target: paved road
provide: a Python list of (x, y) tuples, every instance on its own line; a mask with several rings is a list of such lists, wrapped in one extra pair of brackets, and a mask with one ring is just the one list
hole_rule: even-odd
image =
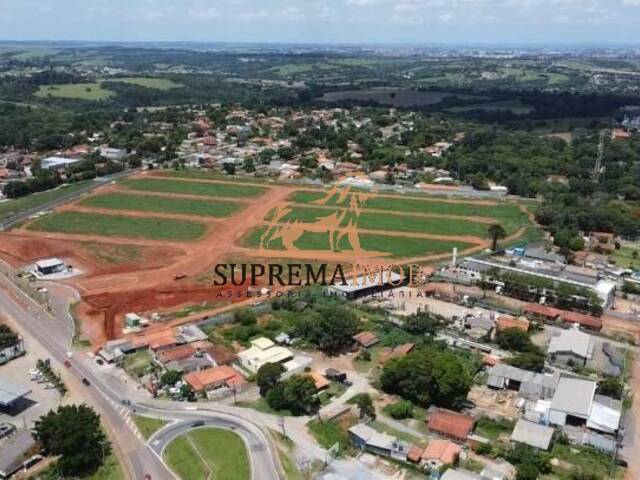
[(58, 206), (76, 199), (89, 192), (114, 180), (138, 173), (141, 169), (132, 169), (97, 178), (88, 182), (84, 187), (74, 191), (57, 199), (29, 209), (23, 210), (16, 214), (5, 218), (0, 223), (0, 231), (7, 230), (29, 218), (31, 216), (40, 212), (53, 209)]
[(168, 444), (177, 437), (191, 430), (206, 427), (215, 427), (234, 431), (244, 440), (249, 454), (252, 478), (256, 480), (272, 480), (279, 477), (269, 449), (265, 447), (265, 441), (261, 432), (256, 432), (255, 427), (245, 425), (232, 417), (227, 418), (219, 416), (213, 418), (203, 415), (189, 415), (191, 419), (174, 422), (166, 426), (154, 434), (149, 440), (152, 449), (161, 457)]
[[(130, 413), (121, 403), (126, 394), (124, 389), (105, 380), (103, 376), (95, 371), (91, 360), (79, 355), (71, 361), (73, 365), (69, 372), (74, 374), (77, 380), (85, 378), (92, 384), (86, 388), (86, 395), (108, 423), (120, 451), (120, 455), (131, 478), (137, 480), (149, 473), (153, 479), (163, 479), (175, 478), (163, 462), (160, 455), (163, 449), (150, 448), (127, 423)], [(248, 446), (252, 468), (252, 479), (257, 480), (274, 480), (280, 477), (274, 454), (267, 438), (259, 427), (247, 420), (228, 413), (206, 412), (196, 412), (185, 406), (178, 407), (174, 404), (163, 402), (158, 405), (149, 405), (139, 404), (134, 401), (130, 409), (142, 414), (146, 413), (172, 420), (178, 420), (179, 431), (186, 432), (195, 420), (200, 420), (234, 429), (241, 436)], [(0, 275), (0, 310), (11, 316), (22, 328), (32, 336), (61, 364), (66, 360), (70, 336), (69, 320), (64, 311), (52, 317), (43, 311), (33, 301), (23, 294), (2, 275)]]

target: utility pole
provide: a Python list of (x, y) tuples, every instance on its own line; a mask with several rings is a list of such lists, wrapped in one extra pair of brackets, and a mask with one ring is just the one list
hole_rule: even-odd
[(285, 424), (285, 419), (283, 416), (279, 416), (281, 417), (278, 417), (278, 423), (280, 426), (282, 430), (282, 435), (285, 437), (287, 437), (286, 433)]

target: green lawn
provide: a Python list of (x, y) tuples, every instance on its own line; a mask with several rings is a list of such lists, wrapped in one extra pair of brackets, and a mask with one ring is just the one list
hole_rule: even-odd
[[(515, 203), (501, 203), (494, 205), (484, 205), (471, 202), (465, 203), (441, 201), (430, 199), (378, 197), (367, 200), (364, 207), (373, 209), (386, 210), (397, 212), (434, 214), (442, 214), (458, 216), (479, 216), (494, 218), (498, 221), (515, 221), (523, 223), (527, 223), (527, 217)], [(324, 197), (324, 192), (298, 191), (292, 194), (288, 200), (297, 203), (309, 203)], [(330, 205), (336, 204), (338, 196), (334, 196), (329, 202)], [(348, 199), (339, 206), (348, 205)]]
[(107, 99), (114, 95), (114, 92), (101, 87), (100, 83), (96, 82), (92, 83), (66, 84), (50, 85), (41, 85), (34, 95), (38, 97), (45, 98), (53, 97), (54, 98), (63, 98), (87, 100), (94, 101), (98, 101)]
[(172, 81), (173, 80), (159, 78), (139, 77), (130, 77), (126, 78), (109, 78), (104, 81), (109, 81), (126, 83), (141, 86), (147, 88), (162, 90), (168, 90), (183, 87), (183, 85)]
[(30, 230), (69, 233), (74, 234), (88, 234), (106, 236), (119, 236), (157, 240), (192, 241), (199, 239), (206, 233), (207, 229), (205, 225), (191, 221), (144, 217), (136, 218), (70, 211), (65, 211), (41, 217), (26, 227)]
[(107, 457), (105, 459), (103, 465), (99, 468), (97, 472), (87, 478), (86, 480), (124, 480), (125, 477), (121, 468), (114, 454), (112, 453)]
[[(359, 237), (362, 248), (367, 251), (387, 252), (393, 257), (411, 257), (450, 252), (453, 247), (457, 247), (460, 251), (471, 247), (472, 245), (468, 243), (453, 241), (446, 241), (416, 238), (369, 234), (360, 234)], [(329, 250), (329, 238), (328, 233), (305, 232), (294, 244), (302, 250)], [(265, 231), (266, 227), (256, 227), (244, 239), (244, 247), (257, 248), (260, 244), (260, 240)], [(266, 248), (276, 250), (283, 250), (282, 240), (276, 239), (267, 243)], [(340, 244), (340, 248), (346, 251), (352, 250), (347, 237), (342, 237)]]
[(26, 209), (34, 208), (73, 193), (85, 187), (87, 182), (81, 182), (62, 186), (53, 190), (31, 194), (27, 196), (12, 200), (8, 200), (0, 202), (0, 220)]
[(124, 368), (127, 373), (132, 376), (138, 378), (142, 376), (146, 373), (150, 366), (153, 358), (151, 353), (147, 350), (141, 350), (126, 356), (124, 363)]
[[(640, 244), (636, 245), (623, 246), (618, 250), (616, 250), (612, 257), (616, 265), (622, 268), (640, 269)], [(634, 256), (634, 251), (635, 252), (635, 259)]]
[(502, 434), (510, 435), (514, 427), (514, 423), (508, 420), (495, 420), (485, 417), (481, 417), (476, 421), (475, 433), (490, 439), (494, 442), (498, 440)]
[(349, 437), (348, 428), (356, 423), (354, 418), (339, 422), (333, 421), (321, 421), (314, 419), (307, 423), (308, 428), (310, 433), (323, 448), (327, 449), (339, 442), (338, 456), (343, 456), (348, 453), (353, 451), (354, 448)]
[(121, 193), (109, 193), (88, 197), (80, 203), (84, 206), (122, 210), (196, 215), (218, 217), (229, 217), (243, 208), (243, 204), (226, 201), (215, 201), (165, 197), (157, 195), (141, 195)]
[(221, 183), (215, 183), (191, 182), (184, 180), (177, 180), (145, 178), (147, 179), (135, 179), (123, 180), (121, 183), (124, 187), (140, 191), (169, 193), (198, 195), (216, 197), (256, 197), (264, 193), (265, 189), (260, 187), (248, 185)]
[(138, 429), (145, 439), (149, 439), (153, 434), (167, 424), (168, 422), (165, 420), (149, 417), (138, 415), (133, 415), (132, 418)]
[(208, 478), (222, 480), (248, 480), (251, 476), (249, 459), (244, 442), (236, 433), (227, 430), (215, 428), (202, 428), (190, 432), (169, 443), (164, 455), (168, 464), (181, 480), (200, 480)]
[(165, 170), (161, 171), (162, 177), (166, 177), (188, 179), (198, 179), (216, 181), (222, 181), (238, 183), (265, 183), (265, 181), (259, 178), (236, 176), (229, 176), (218, 172), (196, 169), (184, 169), (182, 170)]
[[(488, 224), (455, 219), (439, 218), (414, 217), (399, 215), (382, 215), (378, 213), (364, 211), (359, 217), (357, 224), (360, 229), (383, 230), (394, 232), (419, 233), (425, 233), (439, 235), (455, 235), (476, 236), (482, 238), (488, 237)], [(282, 218), (281, 222), (299, 221), (305, 223), (315, 223), (320, 219), (331, 215), (334, 211), (330, 209), (298, 206)], [(501, 222), (503, 226), (508, 233), (515, 231), (515, 225), (510, 222)], [(269, 220), (271, 213), (264, 219)]]

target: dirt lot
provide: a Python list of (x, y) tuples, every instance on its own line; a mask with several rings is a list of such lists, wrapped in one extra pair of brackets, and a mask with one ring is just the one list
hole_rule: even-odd
[[(83, 334), (97, 347), (107, 340), (121, 335), (123, 314), (129, 312), (145, 313), (171, 311), (190, 304), (215, 300), (221, 288), (199, 283), (197, 278), (214, 265), (232, 258), (236, 261), (247, 259), (254, 262), (264, 259), (281, 259), (283, 251), (242, 247), (242, 240), (252, 229), (265, 224), (265, 217), (274, 207), (285, 205), (292, 192), (302, 190), (299, 186), (255, 183), (265, 189), (265, 193), (256, 197), (233, 198), (246, 206), (242, 211), (223, 219), (199, 217), (198, 222), (206, 224), (208, 232), (204, 238), (191, 242), (160, 241), (120, 237), (34, 231), (28, 229), (28, 223), (8, 233), (2, 233), (0, 255), (15, 267), (47, 257), (58, 257), (86, 273), (64, 281), (81, 292), (83, 302), (76, 311), (83, 320)], [(360, 262), (371, 259), (351, 258), (348, 252), (314, 251), (299, 250), (286, 252), (286, 257), (291, 259), (333, 262)], [(128, 216), (133, 222), (137, 217), (186, 218), (191, 216), (157, 214), (149, 212), (110, 210), (110, 214)], [(57, 211), (77, 211), (98, 213), (104, 210), (79, 205), (84, 198), (63, 206)], [(133, 193), (124, 185), (112, 184), (96, 190), (92, 195), (123, 191)], [(409, 259), (414, 262), (431, 262), (449, 257), (449, 252)], [(472, 253), (487, 247), (489, 241), (485, 239), (475, 239), (475, 246), (462, 253)], [(183, 183), (214, 182), (224, 184), (237, 184), (237, 182), (223, 180), (179, 179)], [(162, 172), (138, 174), (137, 178), (164, 177)], [(190, 193), (179, 194), (168, 194), (177, 198), (204, 198)], [(225, 299), (226, 305), (243, 299), (237, 296), (231, 301)], [(174, 281), (175, 276), (186, 276), (181, 281)], [(254, 185), (250, 182), (240, 182), (244, 185)], [(392, 263), (388, 260), (379, 263)]]

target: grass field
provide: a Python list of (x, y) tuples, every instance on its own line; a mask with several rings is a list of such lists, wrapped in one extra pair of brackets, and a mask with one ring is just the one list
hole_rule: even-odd
[(256, 197), (264, 193), (265, 189), (260, 187), (247, 185), (219, 183), (213, 183), (194, 182), (165, 179), (157, 179), (147, 178), (145, 179), (135, 179), (123, 180), (121, 183), (124, 187), (140, 191), (169, 193), (198, 195), (216, 197)]
[[(378, 213), (364, 211), (360, 216), (357, 223), (359, 228), (364, 229), (411, 233), (425, 233), (438, 235), (465, 236), (469, 235), (484, 238), (488, 237), (487, 224), (455, 219), (439, 218), (414, 217), (399, 215), (382, 215)], [(331, 215), (334, 210), (322, 208), (304, 207), (293, 207), (291, 212), (284, 216), (281, 222), (296, 221), (307, 223), (314, 223), (320, 218)], [(510, 223), (501, 222), (507, 233), (513, 233), (514, 225)], [(269, 213), (267, 220), (271, 217)]]
[(111, 244), (92, 242), (84, 242), (83, 246), (92, 256), (109, 264), (114, 264), (114, 265), (131, 263), (142, 257), (142, 251), (143, 247), (137, 245), (115, 244)]
[(131, 77), (127, 78), (113, 78), (105, 79), (105, 81), (110, 81), (126, 83), (159, 90), (167, 90), (184, 87), (183, 85), (172, 81), (168, 79), (157, 78), (141, 77)]
[(75, 192), (86, 186), (86, 181), (60, 187), (56, 189), (38, 193), (31, 194), (27, 196), (12, 200), (8, 200), (0, 202), (0, 220), (12, 215), (20, 211), (40, 206)]
[(149, 212), (184, 214), (218, 217), (227, 217), (242, 209), (242, 204), (225, 201), (213, 201), (163, 197), (158, 195), (140, 195), (121, 193), (108, 193), (87, 198), (81, 202), (81, 205), (92, 207), (105, 208), (116, 210), (127, 210)]
[[(471, 244), (453, 241), (447, 241), (368, 234), (360, 234), (359, 237), (362, 248), (367, 251), (387, 252), (393, 257), (408, 257), (423, 256), (449, 252), (455, 246), (461, 251), (472, 246)], [(329, 238), (327, 233), (305, 232), (298, 241), (294, 243), (297, 247), (303, 250), (329, 250)], [(251, 248), (257, 248), (260, 243), (260, 239), (267, 227), (258, 227), (251, 231), (244, 239), (244, 245)], [(266, 248), (276, 250), (282, 250), (283, 246), (281, 240), (275, 240), (267, 243)], [(343, 237), (339, 247), (345, 251), (352, 250), (347, 238)]]
[(93, 83), (67, 84), (40, 86), (38, 91), (34, 95), (38, 97), (45, 98), (51, 97), (56, 98), (64, 98), (97, 101), (104, 100), (114, 95), (114, 92), (105, 89), (101, 87), (100, 83)]
[(636, 269), (640, 268), (640, 244), (635, 245), (626, 245), (615, 251), (612, 257), (615, 261), (616, 265), (622, 268), (629, 268)]
[(188, 169), (184, 170), (162, 170), (162, 176), (165, 177), (188, 179), (198, 179), (216, 181), (222, 181), (238, 183), (264, 183), (263, 180), (250, 177), (234, 176), (229, 176), (218, 172), (202, 170)]
[(197, 240), (205, 234), (207, 229), (205, 225), (191, 221), (141, 217), (134, 220), (130, 217), (106, 215), (71, 211), (65, 211), (41, 217), (27, 226), (29, 230), (57, 232), (75, 234), (86, 234), (106, 236), (118, 236), (156, 240), (189, 241)]
[(168, 421), (160, 419), (138, 415), (132, 415), (132, 418), (138, 429), (145, 439), (149, 439), (153, 434), (164, 426), (168, 423)]
[(236, 433), (226, 430), (215, 428), (201, 428), (190, 432), (172, 441), (167, 448), (164, 455), (168, 464), (181, 480), (200, 480), (208, 478), (222, 480), (248, 480), (251, 475), (249, 460), (244, 442)]
[[(527, 223), (527, 217), (515, 203), (505, 203), (493, 205), (487, 205), (472, 203), (449, 202), (426, 198), (422, 200), (417, 198), (405, 198), (401, 197), (395, 198), (387, 196), (380, 196), (369, 199), (364, 205), (365, 209), (387, 210), (396, 212), (440, 214), (463, 216), (480, 216), (494, 218), (500, 220)], [(297, 191), (292, 194), (288, 200), (295, 203), (309, 203), (324, 197), (325, 192)], [(338, 197), (334, 196), (329, 202), (330, 206), (336, 204)], [(348, 205), (348, 198), (338, 206)]]

